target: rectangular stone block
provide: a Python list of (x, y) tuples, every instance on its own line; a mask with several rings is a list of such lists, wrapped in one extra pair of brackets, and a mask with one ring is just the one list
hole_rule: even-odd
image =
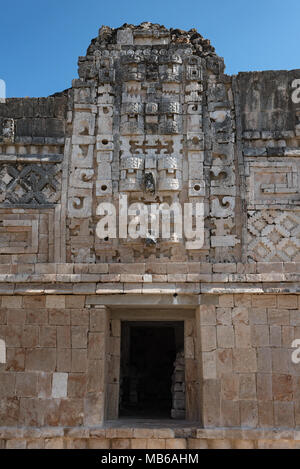
[(104, 397), (102, 392), (98, 392), (96, 393), (89, 393), (84, 399), (84, 424), (88, 426), (94, 426), (103, 424), (104, 412)]
[(270, 348), (258, 348), (257, 351), (257, 364), (258, 372), (267, 373), (271, 373), (272, 371), (272, 349)]
[(268, 309), (268, 323), (271, 325), (275, 325), (279, 326), (280, 325), (284, 326), (289, 326), (290, 324), (290, 317), (289, 310), (283, 309)]
[(221, 400), (221, 418), (222, 426), (227, 427), (239, 427), (241, 424), (240, 409), (240, 405), (238, 401), (225, 400)]
[(84, 326), (88, 327), (89, 325), (89, 311), (85, 309), (73, 309), (70, 311), (71, 317), (71, 325), (74, 326)]
[(237, 323), (239, 324), (235, 324), (234, 328), (235, 332), (235, 344), (236, 348), (247, 348), (251, 347), (252, 343), (251, 338), (251, 327), (242, 323)]
[(242, 427), (251, 428), (256, 428), (258, 424), (258, 406), (256, 401), (241, 401), (240, 403), (241, 423)]
[(23, 299), (21, 296), (2, 296), (2, 305), (1, 303), (2, 308), (10, 308), (17, 309), (22, 307), (22, 303)]
[(199, 331), (200, 333), (200, 346), (202, 351), (205, 352), (209, 352), (215, 350), (217, 347), (217, 338), (216, 336), (217, 330), (216, 326), (201, 326)]
[(45, 308), (46, 304), (46, 297), (41, 295), (34, 295), (32, 296), (24, 296), (23, 304), (24, 308), (31, 310), (32, 309), (38, 309)]
[(26, 324), (32, 324), (43, 325), (48, 324), (48, 311), (44, 309), (34, 309), (30, 310), (26, 310)]
[[(67, 393), (69, 397), (74, 398), (83, 398), (85, 395), (87, 391), (87, 377), (86, 373), (70, 373), (68, 376), (67, 389)], [(98, 390), (102, 390), (100, 389), (98, 388)]]
[(62, 309), (66, 307), (66, 302), (65, 298), (67, 298), (63, 295), (47, 295), (46, 298), (46, 308), (53, 309)]
[(71, 327), (69, 326), (59, 326), (56, 328), (57, 334), (57, 348), (60, 349), (66, 349), (71, 348)]
[(252, 299), (252, 303), (253, 307), (257, 308), (262, 307), (273, 308), (277, 306), (277, 299), (276, 295), (254, 295)]
[(267, 325), (254, 325), (251, 327), (252, 337), (252, 342), (253, 346), (260, 347), (268, 347), (270, 344), (270, 335), (269, 326)]
[(200, 305), (197, 311), (196, 316), (197, 320), (201, 326), (211, 326), (216, 325), (216, 307), (213, 305)]
[(16, 374), (11, 372), (12, 373), (0, 373), (0, 398), (9, 397), (13, 397), (15, 394), (16, 378)]
[(93, 360), (89, 359), (88, 361), (87, 380), (87, 391), (89, 392), (104, 391), (104, 378), (105, 364), (104, 360)]
[(216, 354), (217, 375), (217, 376), (221, 378), (223, 374), (230, 373), (232, 373), (233, 368), (232, 363), (232, 349), (217, 349)]
[(63, 398), (67, 397), (68, 375), (67, 373), (53, 373), (52, 384), (52, 397), (55, 398)]
[(88, 355), (89, 359), (95, 359), (102, 360), (104, 359), (105, 345), (105, 337), (104, 333), (92, 332), (91, 331), (88, 335)]
[(212, 427), (220, 425), (220, 409), (221, 389), (221, 385), (219, 380), (205, 380), (203, 383), (203, 405), (201, 411), (202, 415), (203, 423), (206, 427)]
[(88, 448), (91, 449), (95, 450), (98, 449), (110, 449), (110, 441), (109, 439), (101, 438), (89, 438), (88, 441)]
[(211, 351), (213, 352), (203, 352), (202, 355), (202, 365), (203, 379), (208, 380), (214, 380), (217, 378), (216, 357), (216, 351)]
[(24, 439), (9, 439), (6, 443), (6, 449), (11, 450), (21, 450), (26, 449), (26, 440)]
[(259, 373), (257, 375), (257, 399), (260, 401), (271, 401), (273, 397), (272, 388), (272, 376), (273, 375), (264, 373), (265, 374)]
[(239, 398), (239, 377), (238, 375), (228, 374), (224, 374), (222, 375), (221, 384), (221, 393), (222, 399), (227, 400), (238, 400)]
[(147, 449), (147, 441), (149, 440), (140, 438), (136, 438), (131, 440), (131, 449)]
[(8, 309), (7, 314), (6, 312), (7, 322), (8, 325), (25, 324), (26, 320), (26, 311), (21, 309)]
[(57, 349), (57, 371), (60, 372), (71, 372), (72, 366), (72, 356), (71, 349)]
[(71, 329), (71, 342), (72, 348), (87, 348), (88, 330), (88, 328), (83, 326), (72, 326)]
[(104, 332), (106, 327), (107, 321), (107, 311), (105, 307), (101, 308), (98, 308), (90, 312), (90, 331), (95, 332)]
[(297, 309), (298, 307), (298, 295), (279, 295), (278, 298), (278, 308), (287, 309)]
[(57, 342), (56, 327), (54, 326), (40, 326), (39, 329), (39, 345), (42, 347), (50, 347), (54, 348), (57, 346)]
[(65, 306), (67, 309), (71, 309), (75, 308), (76, 309), (80, 309), (85, 307), (85, 298), (87, 298), (83, 295), (67, 295), (65, 298)]
[(218, 348), (233, 348), (234, 346), (234, 331), (233, 326), (217, 326), (217, 342)]
[(253, 372), (252, 374), (240, 374), (239, 377), (239, 396), (241, 400), (246, 400), (250, 401), (258, 399), (257, 398), (257, 389), (256, 376)]
[(273, 374), (272, 377), (272, 385), (273, 397), (275, 401), (279, 401), (284, 402), (293, 400), (293, 380), (291, 375), (285, 375)]
[(17, 373), (16, 376), (16, 388), (15, 390), (16, 396), (21, 397), (36, 397), (37, 395), (37, 379), (38, 377), (36, 373)]
[(88, 367), (87, 358), (87, 350), (85, 349), (72, 349), (72, 360), (71, 371), (74, 373), (81, 373), (86, 372)]
[(166, 439), (166, 449), (187, 449), (187, 440), (184, 438), (179, 438), (181, 439), (175, 438), (171, 439)]
[(53, 309), (49, 310), (49, 324), (52, 325), (61, 325), (59, 326), (66, 325), (70, 325), (70, 311), (65, 309)]
[(274, 424), (274, 416), (273, 401), (258, 401), (258, 406), (259, 426), (262, 428), (273, 428)]
[(147, 449), (151, 449), (158, 450), (162, 449), (162, 450), (166, 449), (166, 443), (165, 439), (156, 439), (155, 438), (147, 440)]
[(26, 349), (25, 367), (28, 372), (30, 370), (35, 371), (42, 371), (46, 372), (55, 371), (56, 367), (56, 349), (52, 348), (39, 348), (34, 349)]
[(233, 352), (233, 368), (235, 372), (240, 373), (251, 373), (251, 372), (255, 373), (257, 370), (257, 365), (256, 350), (251, 348), (247, 349), (243, 349), (234, 349)]
[(292, 428), (295, 426), (294, 407), (294, 403), (292, 402), (274, 402), (274, 422), (276, 427), (281, 427)]

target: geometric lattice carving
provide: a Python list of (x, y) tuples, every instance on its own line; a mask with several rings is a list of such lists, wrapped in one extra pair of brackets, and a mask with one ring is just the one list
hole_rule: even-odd
[(284, 163), (280, 162), (275, 163), (268, 162), (268, 164), (262, 163), (250, 163), (250, 202), (254, 204), (269, 204), (288, 203), (292, 201), (299, 201), (299, 185), (298, 180), (299, 178), (297, 165), (290, 163)]
[(6, 205), (26, 204), (43, 205), (51, 204), (57, 202), (60, 196), (61, 174), (60, 176), (61, 168), (60, 164), (53, 165), (48, 164), (44, 165), (38, 164), (4, 164), (0, 166), (0, 201)]
[(250, 216), (248, 220), (248, 233), (249, 241), (248, 254), (252, 260), (268, 262), (275, 261), (300, 261), (300, 211), (293, 211), (261, 210), (263, 211), (249, 212)]

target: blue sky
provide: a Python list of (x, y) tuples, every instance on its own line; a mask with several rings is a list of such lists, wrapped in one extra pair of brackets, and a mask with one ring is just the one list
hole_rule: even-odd
[(210, 39), (218, 54), (224, 57), (228, 74), (235, 74), (241, 71), (300, 68), (300, 0), (294, 0), (112, 0), (0, 0), (1, 13), (0, 41), (1, 45), (0, 66), (0, 79), (5, 80), (7, 88), (7, 97), (45, 96), (70, 87), (72, 79), (77, 77), (77, 60), (79, 55), (84, 55), (91, 39), (97, 36), (99, 27), (104, 24), (117, 28), (124, 23), (138, 24), (145, 21), (163, 24), (167, 27), (176, 27), (187, 30), (194, 27), (205, 37)]

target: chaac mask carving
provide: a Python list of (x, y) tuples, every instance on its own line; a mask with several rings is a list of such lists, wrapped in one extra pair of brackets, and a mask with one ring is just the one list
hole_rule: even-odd
[[(70, 220), (88, 220), (90, 226), (95, 226), (98, 220), (95, 207), (102, 202), (112, 202), (117, 206), (118, 195), (127, 195), (129, 204), (137, 202), (180, 203), (204, 203), (206, 220), (205, 241), (202, 249), (195, 249), (186, 239), (173, 236), (168, 239), (118, 239), (100, 240), (95, 234), (93, 246), (84, 246), (86, 259), (90, 261), (131, 262), (149, 257), (182, 260), (207, 260), (210, 255), (217, 257), (226, 255), (229, 261), (237, 256), (239, 241), (235, 225), (235, 195), (233, 189), (235, 185), (234, 146), (235, 133), (224, 75), (224, 63), (211, 46), (197, 31), (168, 30), (162, 26), (144, 23), (139, 26), (125, 25), (118, 29), (102, 27), (97, 38), (92, 41), (86, 56), (79, 58), (79, 79), (73, 82), (74, 97), (72, 129), (71, 161), (71, 182), (69, 191), (68, 214)], [(69, 260), (83, 259), (81, 241), (71, 234), (69, 240)], [(212, 213), (214, 219), (230, 229), (230, 240), (224, 251), (221, 237), (210, 220)], [(230, 210), (222, 210), (226, 205), (230, 196)], [(218, 174), (226, 174), (224, 178), (216, 178)], [(145, 243), (150, 249), (144, 252)], [(92, 156), (82, 158), (82, 154)]]

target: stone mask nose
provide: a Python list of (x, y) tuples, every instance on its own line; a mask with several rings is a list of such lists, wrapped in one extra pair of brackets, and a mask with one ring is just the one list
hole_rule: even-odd
[(156, 190), (155, 184), (155, 180), (153, 175), (151, 172), (147, 172), (146, 174), (145, 172), (144, 180), (145, 192), (153, 194), (155, 193), (155, 188)]

